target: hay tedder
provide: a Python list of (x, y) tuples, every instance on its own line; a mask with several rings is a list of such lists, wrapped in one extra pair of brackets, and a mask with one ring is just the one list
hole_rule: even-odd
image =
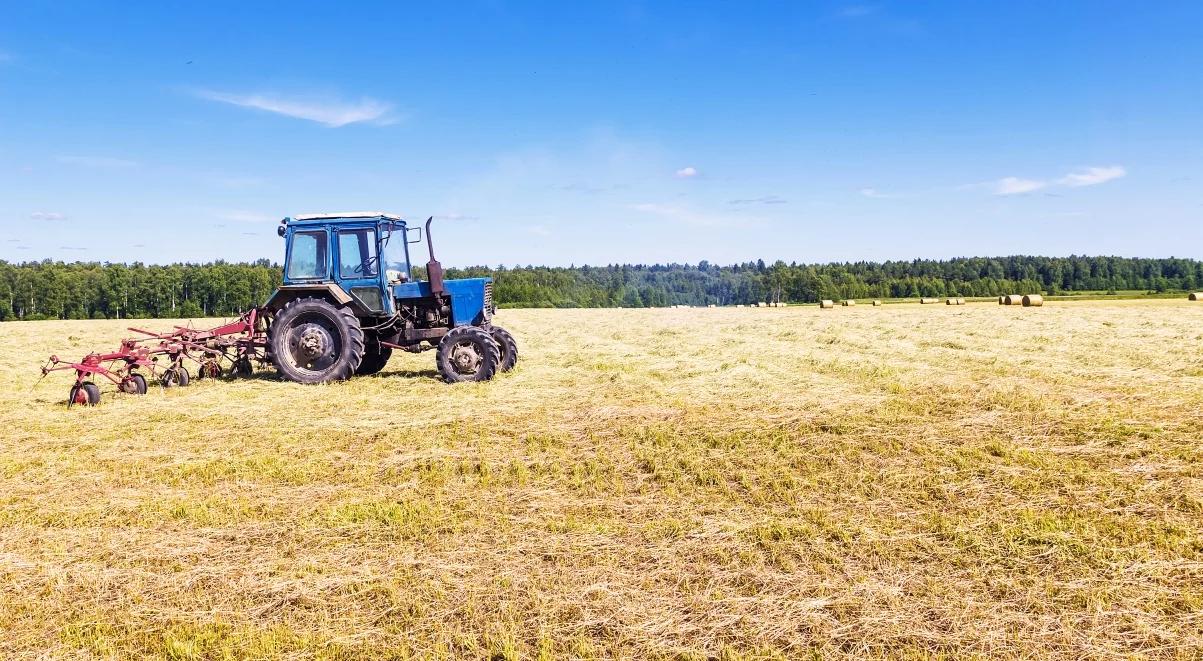
[(514, 336), (492, 322), (494, 311), (491, 278), (445, 280), (430, 239), (431, 218), (424, 224), (429, 256), (426, 281), (411, 281), (409, 253), (410, 233), (422, 233), (397, 216), (376, 212), (302, 215), (282, 220), (277, 232), (286, 241), (284, 282), (263, 305), (244, 313), (236, 320), (208, 330), (179, 326), (164, 334), (130, 327), (139, 337), (123, 340), (117, 352), (91, 353), (75, 363), (52, 355), (41, 372), (75, 371), (67, 405), (96, 405), (101, 397), (97, 381), (104, 378), (126, 394), (146, 394), (150, 378), (166, 388), (188, 386), (193, 369), (197, 378), (246, 377), (271, 364), (284, 379), (302, 383), (322, 383), (381, 372), (395, 349), (413, 352), (435, 349), (437, 369), (447, 382), (484, 381), (515, 366), (518, 353)]

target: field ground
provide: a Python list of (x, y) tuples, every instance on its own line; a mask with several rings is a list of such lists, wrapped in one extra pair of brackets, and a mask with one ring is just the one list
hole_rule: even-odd
[(69, 376), (52, 376), (33, 389), (40, 359), (115, 346), (125, 322), (31, 322), (0, 326), (0, 658), (536, 658), (1125, 657), (1200, 658), (1203, 639), (1203, 305), (1178, 300), (1059, 304), (1033, 310), (989, 304), (816, 309), (505, 310), (498, 316), (522, 344), (520, 368), (492, 383), (449, 386), (436, 381), (432, 354), (397, 356), (381, 376), (310, 388), (263, 377), (132, 396), (111, 393), (94, 409), (65, 409)]

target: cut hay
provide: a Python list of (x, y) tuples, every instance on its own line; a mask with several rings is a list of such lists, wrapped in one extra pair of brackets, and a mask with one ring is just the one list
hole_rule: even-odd
[(883, 304), (881, 300), (873, 300), (872, 303), (873, 306), (880, 306)]
[(857, 301), (848, 299), (849, 300), (846, 300), (842, 301), (842, 305), (845, 306), (855, 306)]
[(827, 309), (834, 308), (834, 301), (832, 300), (825, 299), (820, 301), (820, 308)]
[(1022, 305), (1025, 307), (1038, 307), (1043, 305), (1043, 297), (1038, 294), (1032, 294), (1022, 296)]
[(1006, 305), (1018, 305), (1022, 304), (1022, 296), (1018, 295), (1008, 295), (1004, 297)]
[(1193, 301), (1198, 301), (1203, 300), (1203, 292), (1195, 292), (1188, 295), (1188, 300)]
[(925, 297), (920, 299), (920, 304), (935, 304), (939, 302), (939, 299), (934, 297)]
[(765, 302), (758, 302), (756, 305), (756, 307), (762, 307), (760, 308), (766, 307), (769, 305)]

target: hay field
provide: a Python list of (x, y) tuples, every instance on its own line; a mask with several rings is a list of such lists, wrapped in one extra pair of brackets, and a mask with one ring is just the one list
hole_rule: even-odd
[(984, 304), (835, 309), (503, 310), (497, 319), (519, 338), (520, 369), (491, 383), (448, 386), (436, 381), (432, 354), (396, 356), (382, 375), (311, 388), (265, 378), (194, 385), (139, 397), (105, 391), (101, 407), (65, 410), (69, 376), (50, 377), (33, 391), (39, 359), (115, 345), (127, 322), (0, 323), (0, 658), (671, 658), (694, 659), (981, 656), (995, 658), (1200, 658), (1203, 639), (1203, 306), (1182, 301), (1052, 303), (1040, 310)]

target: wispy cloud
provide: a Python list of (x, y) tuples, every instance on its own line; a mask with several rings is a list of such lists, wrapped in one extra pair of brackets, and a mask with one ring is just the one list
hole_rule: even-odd
[(216, 213), (216, 217), (226, 220), (248, 223), (261, 223), (278, 222), (281, 217), (275, 215), (245, 210), (227, 210)]
[(138, 163), (135, 161), (124, 159), (108, 157), (87, 156), (79, 155), (63, 155), (55, 158), (59, 162), (65, 164), (91, 168), (104, 169), (121, 169), (137, 167)]
[(1002, 196), (1021, 194), (1035, 191), (1045, 187), (1047, 182), (1015, 177), (1005, 177), (994, 183), (994, 194)]
[(1072, 172), (1057, 181), (1061, 184), (1070, 187), (1080, 187), (1097, 185), (1126, 176), (1126, 169), (1121, 166), (1109, 166), (1105, 167), (1089, 167), (1077, 172)]
[(769, 195), (755, 198), (733, 199), (728, 201), (727, 204), (734, 205), (750, 205), (757, 204), (772, 205), (785, 204), (789, 201), (776, 195)]
[(693, 178), (699, 175), (699, 171), (693, 166), (689, 166), (676, 170), (675, 175), (678, 178)]
[(335, 128), (357, 123), (370, 123), (380, 125), (395, 123), (398, 119), (391, 114), (393, 105), (365, 97), (353, 102), (336, 99), (289, 98), (263, 93), (241, 94), (202, 89), (194, 91), (195, 96), (205, 99), (311, 121)]
[(64, 214), (56, 212), (44, 212), (40, 211), (38, 212), (34, 212), (29, 215), (32, 220), (47, 221), (52, 221), (63, 220), (67, 218)]
[[(1059, 186), (1075, 188), (1097, 185), (1123, 177), (1127, 174), (1125, 167), (1117, 166), (1100, 166), (1086, 167), (1078, 171), (1069, 173), (1062, 177), (1051, 181), (1028, 179), (1017, 177), (1006, 177), (987, 184), (993, 188), (994, 194), (1001, 196), (1023, 194), (1053, 186)], [(1061, 196), (1053, 193), (1045, 193), (1045, 195), (1056, 197)]]

